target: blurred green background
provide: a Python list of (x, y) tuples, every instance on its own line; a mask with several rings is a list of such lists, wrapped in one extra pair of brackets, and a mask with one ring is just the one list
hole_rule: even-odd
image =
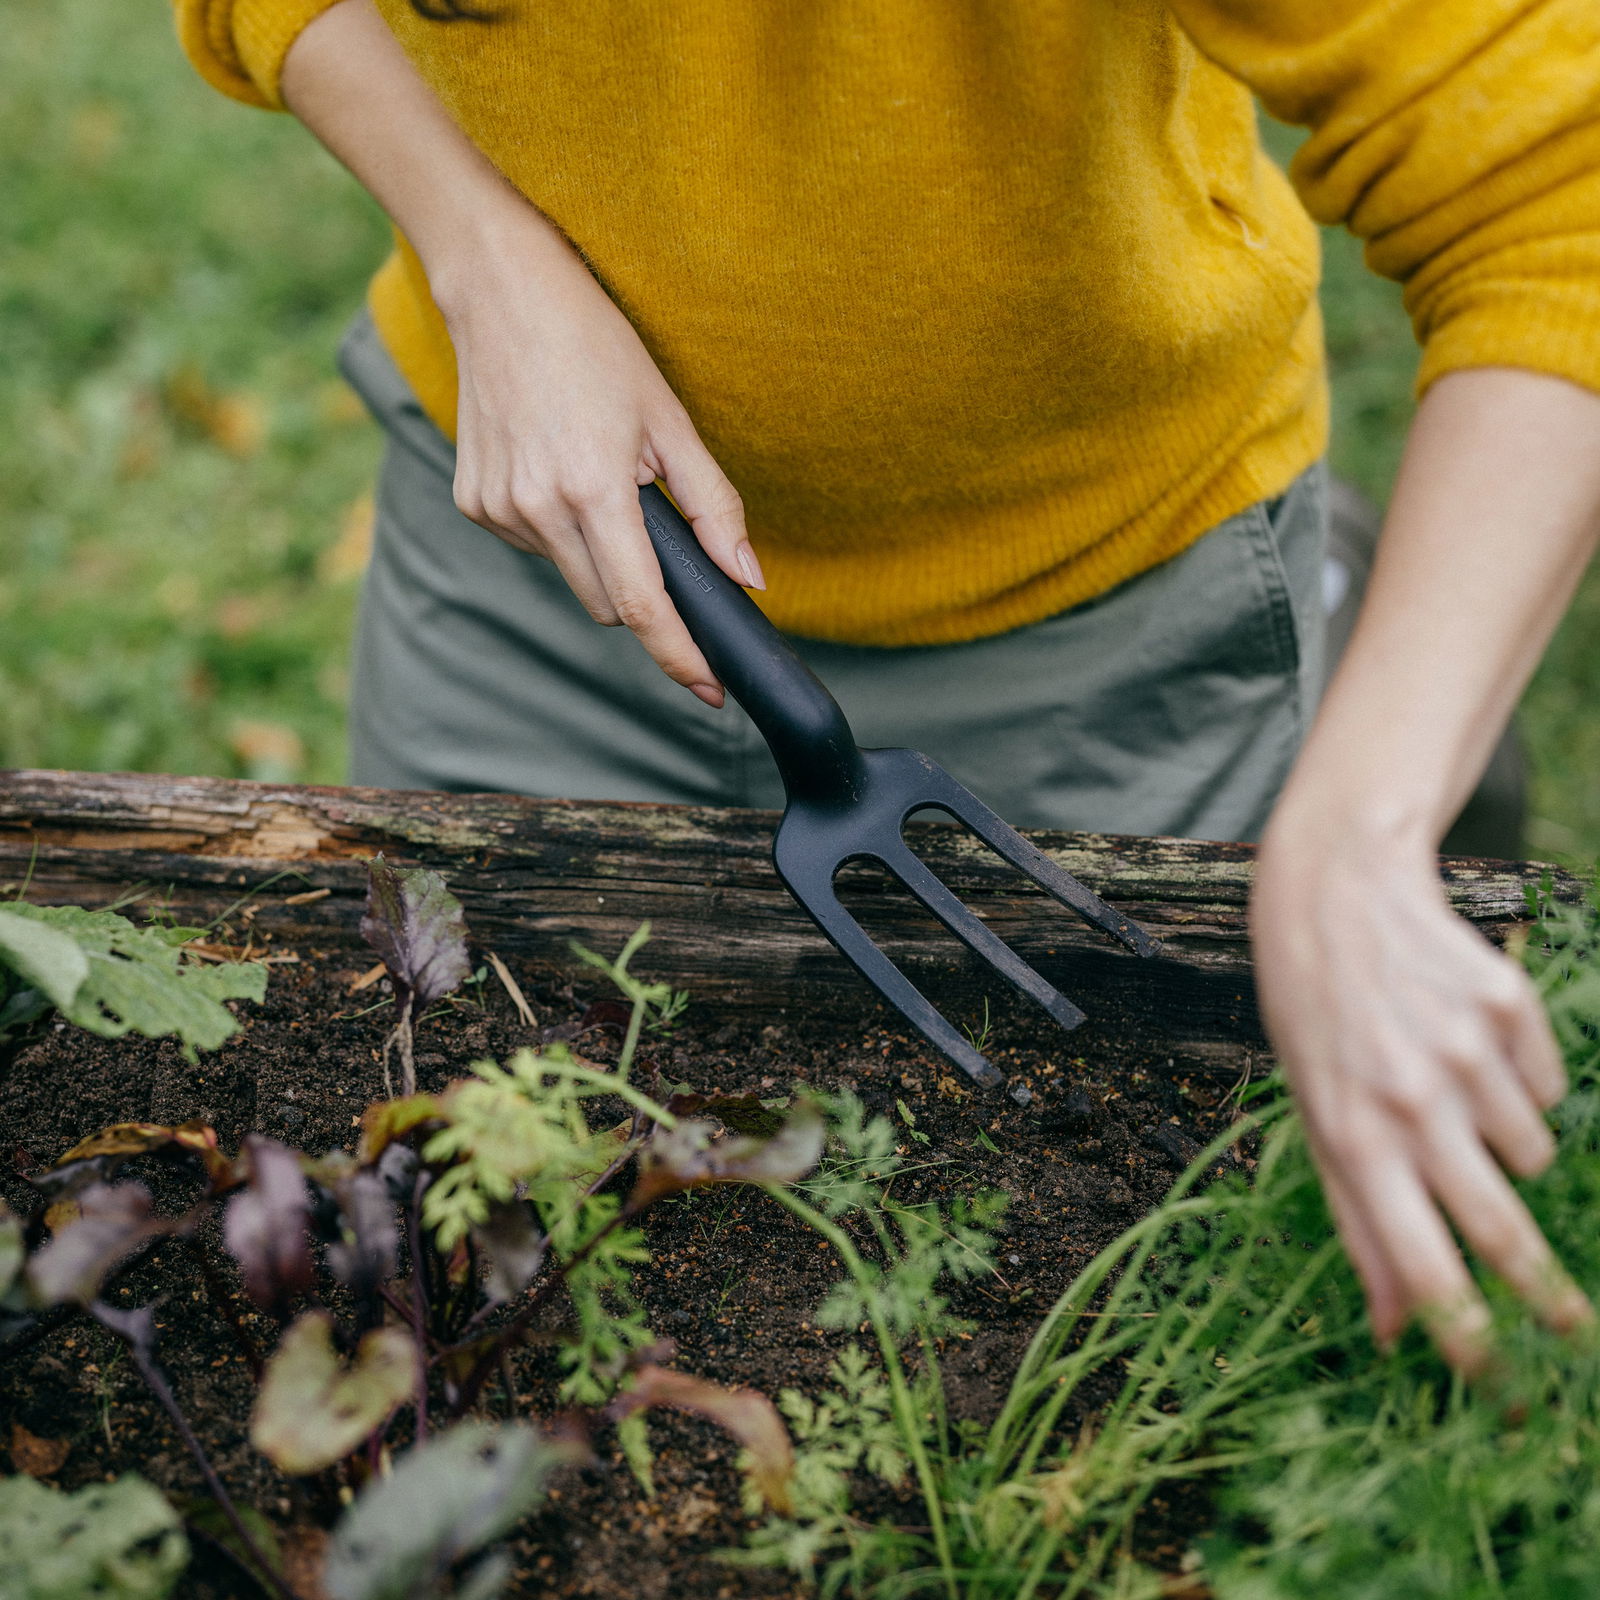
[[(320, 782), (342, 781), (345, 666), (379, 440), (354, 397), (333, 375), (332, 352), (388, 239), (377, 209), (293, 121), (237, 107), (202, 85), (178, 53), (164, 7), (59, 0), (9, 8), (0, 71), (0, 641), (0, 766), (130, 769)], [(1600, 851), (1600, 573), (1592, 573), (1526, 699), (1522, 714), (1535, 773), (1529, 846), (1544, 857), (1591, 862)], [(1335, 376), (1334, 465), (1380, 502), (1393, 476), (1408, 413), (1414, 346), (1394, 288), (1365, 271), (1353, 240), (1329, 235), (1324, 296)]]

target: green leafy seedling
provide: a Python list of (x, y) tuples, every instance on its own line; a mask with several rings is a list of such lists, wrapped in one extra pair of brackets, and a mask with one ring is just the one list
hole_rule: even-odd
[(897, 1109), (908, 1130), (911, 1138), (922, 1145), (930, 1144), (929, 1136), (918, 1130), (915, 1116), (910, 1110), (903, 1099), (897, 1098), (896, 1103)]
[(669, 1036), (674, 1030), (677, 1022), (688, 1003), (690, 997), (688, 990), (672, 990), (665, 1001), (658, 1006), (646, 1022), (646, 1027), (651, 1033), (661, 1036)]
[(22, 1475), (0, 1479), (0, 1588), (9, 1600), (80, 1600), (89, 1595), (101, 1600), (161, 1600), (171, 1592), (188, 1561), (188, 1545), (176, 1512), (153, 1486), (133, 1474), (67, 1494)]
[(26, 1038), (53, 1010), (72, 1023), (104, 1037), (120, 1037), (132, 1031), (152, 1038), (177, 1036), (191, 1061), (200, 1049), (216, 1049), (237, 1031), (238, 1021), (223, 1002), (232, 999), (260, 1000), (265, 992), (266, 968), (258, 963), (226, 962), (206, 965), (185, 961), (182, 948), (196, 938), (197, 929), (151, 925), (140, 927), (117, 913), (73, 907), (41, 907), (17, 901), (0, 908), (0, 1046)]
[(372, 1480), (337, 1527), (326, 1558), (325, 1587), (332, 1600), (429, 1600), (447, 1593), (484, 1599), (500, 1593), (510, 1574), (509, 1563), (493, 1552), (480, 1557), (460, 1586), (444, 1588), (451, 1569), (499, 1539), (541, 1501), (553, 1470), (585, 1454), (581, 1448), (545, 1437), (526, 1425), (458, 1425), (402, 1456), (388, 1476)]

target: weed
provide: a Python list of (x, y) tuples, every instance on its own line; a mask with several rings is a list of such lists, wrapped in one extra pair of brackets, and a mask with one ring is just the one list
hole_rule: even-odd
[[(1232, 1126), (1196, 1157), (1161, 1207), (1100, 1253), (1047, 1312), (1019, 1366), (999, 1415), (987, 1429), (947, 1425), (931, 1345), (948, 1323), (928, 1277), (986, 1260), (988, 1214), (955, 1219), (931, 1257), (917, 1227), (893, 1240), (894, 1202), (870, 1206), (860, 1170), (893, 1180), (894, 1158), (854, 1107), (840, 1107), (846, 1159), (779, 1201), (833, 1241), (849, 1273), (823, 1306), (833, 1326), (859, 1317), (874, 1331), (882, 1364), (871, 1369), (888, 1400), (819, 1410), (785, 1398), (800, 1441), (795, 1516), (770, 1519), (738, 1559), (817, 1573), (823, 1592), (881, 1600), (934, 1592), (965, 1600), (1158, 1596), (1171, 1577), (1141, 1569), (1128, 1553), (1138, 1515), (1163, 1485), (1206, 1483), (1216, 1506), (1216, 1531), (1189, 1559), (1222, 1600), (1357, 1600), (1403, 1592), (1473, 1600), (1586, 1594), (1600, 1550), (1600, 1341), (1563, 1339), (1533, 1326), (1501, 1286), (1485, 1284), (1500, 1322), (1502, 1362), (1492, 1380), (1469, 1390), (1445, 1370), (1421, 1334), (1410, 1335), (1391, 1359), (1373, 1350), (1359, 1288), (1337, 1243), (1299, 1123), (1276, 1085), (1255, 1100), (1246, 1123), (1260, 1143), (1253, 1183), (1216, 1165), (1242, 1129)], [(1581, 1282), (1600, 1281), (1600, 1247), (1591, 1220), (1600, 1202), (1600, 914), (1549, 907), (1527, 953), (1574, 1075), (1552, 1170), (1521, 1188), (1536, 1216)], [(887, 1428), (914, 1471), (926, 1512), (926, 1529), (853, 1518), (844, 1479), (860, 1470), (894, 1482), (889, 1457), (876, 1469), (864, 1452)], [(857, 1209), (870, 1220), (884, 1259), (868, 1261), (832, 1219)], [(1091, 1427), (1073, 1433), (1063, 1424), (1079, 1395), (1110, 1389)], [(926, 1359), (913, 1377), (901, 1350), (909, 1341)]]
[(670, 990), (665, 1000), (656, 1006), (646, 1022), (646, 1028), (653, 1034), (664, 1037), (670, 1036), (689, 1001), (689, 992), (685, 990)]
[(466, 1003), (481, 1011), (487, 1011), (487, 1002), (485, 996), (485, 987), (489, 973), (488, 965), (479, 964), (463, 981), (463, 988), (472, 988), (473, 992), (470, 1000), (457, 1003)]
[(972, 1047), (980, 1054), (985, 1053), (990, 1038), (991, 1030), (990, 1003), (986, 994), (983, 1000), (983, 1012), (981, 1024), (975, 1029), (962, 1023), (962, 1030)]
[(692, 1209), (695, 1234), (702, 1246), (712, 1244), (720, 1237), (735, 1214), (735, 1201), (731, 1194), (708, 1195), (697, 1191), (688, 1191), (677, 1202)]
[(910, 1110), (903, 1099), (897, 1097), (896, 1104), (897, 1110), (912, 1139), (918, 1143), (925, 1146), (929, 1144), (930, 1140), (928, 1135), (918, 1130), (915, 1116)]
[(123, 1354), (119, 1348), (116, 1353), (101, 1362), (94, 1381), (93, 1391), (100, 1428), (109, 1449), (115, 1449), (111, 1416), (118, 1388), (118, 1371), (122, 1364)]

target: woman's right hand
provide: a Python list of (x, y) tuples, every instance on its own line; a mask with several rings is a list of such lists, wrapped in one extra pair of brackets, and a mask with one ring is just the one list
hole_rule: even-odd
[(596, 622), (630, 627), (665, 673), (715, 707), (723, 702), (722, 687), (668, 599), (637, 498), (638, 487), (660, 477), (716, 565), (741, 586), (765, 587), (745, 532), (741, 502), (637, 336), (560, 232), (511, 186), (465, 135), (416, 71), (370, 0), (338, 0), (298, 34), (284, 62), (281, 89), (289, 108), (365, 185), (416, 248), (454, 343), (460, 382), (456, 503), (467, 516), (519, 549), (550, 558)]
[(700, 439), (691, 420), (629, 323), (555, 228), (530, 207), (487, 242), (480, 232), (455, 260), (434, 269), (434, 289), (455, 346), (459, 379), (455, 500), (462, 513), (513, 546), (550, 559), (596, 622), (630, 627), (666, 674), (712, 706), (722, 705), (723, 689), (665, 593), (656, 556), (645, 529), (636, 489), (661, 478), (708, 554), (737, 584), (764, 589), (760, 568), (746, 535), (740, 497)]

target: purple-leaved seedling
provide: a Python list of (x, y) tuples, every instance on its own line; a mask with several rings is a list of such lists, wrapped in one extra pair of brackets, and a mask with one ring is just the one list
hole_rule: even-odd
[[(790, 1506), (793, 1446), (775, 1406), (756, 1390), (726, 1387), (668, 1367), (673, 1349), (650, 1332), (628, 1283), (643, 1251), (631, 1228), (653, 1203), (690, 1189), (731, 1182), (781, 1188), (810, 1174), (823, 1151), (820, 1109), (807, 1098), (780, 1109), (743, 1097), (680, 1091), (663, 1104), (629, 1083), (625, 1066), (649, 1008), (672, 997), (626, 977), (625, 959), (643, 942), (642, 930), (615, 964), (598, 962), (631, 996), (624, 1060), (610, 1073), (572, 1056), (563, 1044), (517, 1054), (505, 1070), (485, 1061), (442, 1090), (369, 1105), (356, 1149), (312, 1156), (255, 1133), (231, 1156), (207, 1124), (117, 1123), (79, 1142), (50, 1170), (31, 1177), (37, 1205), (22, 1218), (0, 1206), (0, 1341), (7, 1354), (85, 1313), (120, 1340), (206, 1480), (233, 1556), (279, 1600), (302, 1600), (209, 1458), (158, 1358), (154, 1306), (118, 1303), (111, 1286), (136, 1260), (187, 1260), (237, 1343), (256, 1389), (250, 1440), (280, 1471), (307, 1483), (305, 1502), (331, 1523), (358, 1489), (329, 1549), (326, 1591), (341, 1600), (433, 1593), (431, 1576), (481, 1551), (533, 1503), (555, 1466), (584, 1457), (592, 1429), (614, 1428), (636, 1473), (649, 1478), (645, 1413), (665, 1405), (713, 1419), (743, 1446), (752, 1494), (780, 1513)], [(407, 1021), (466, 974), (461, 908), (432, 874), (406, 874), (377, 863), (371, 913)], [(466, 1422), (513, 1348), (539, 1337), (558, 1291), (572, 1307), (559, 1336), (574, 1392), (558, 1419), (491, 1430)], [(122, 1169), (154, 1159), (187, 1168), (196, 1186), (183, 1210), (163, 1215), (148, 1187)], [(409, 1516), (375, 1474), (406, 1431), (411, 1443), (393, 1467), (437, 1514)], [(596, 1131), (584, 1108), (622, 1097), (635, 1111), (630, 1123)], [(490, 1499), (465, 1524), (459, 1512), (466, 1472)], [(205, 1221), (221, 1212), (223, 1258)], [(498, 1557), (478, 1555), (484, 1582)]]
[(386, 1094), (394, 1098), (389, 1063), (391, 1051), (399, 1049), (403, 1095), (415, 1093), (414, 1026), (429, 1005), (458, 988), (471, 972), (463, 909), (438, 872), (423, 868), (397, 868), (379, 854), (369, 863), (367, 908), (360, 924), (362, 936), (381, 956), (394, 992), (397, 1021), (385, 1042), (383, 1063)]

